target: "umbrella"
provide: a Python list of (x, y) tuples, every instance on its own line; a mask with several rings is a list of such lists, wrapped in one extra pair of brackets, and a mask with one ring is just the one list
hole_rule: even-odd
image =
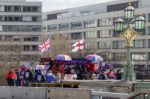
[(104, 59), (100, 56), (95, 54), (90, 54), (85, 57), (85, 58), (90, 61), (93, 62), (102, 62), (103, 60)]
[(55, 60), (72, 60), (70, 56), (62, 54), (58, 55), (55, 57)]

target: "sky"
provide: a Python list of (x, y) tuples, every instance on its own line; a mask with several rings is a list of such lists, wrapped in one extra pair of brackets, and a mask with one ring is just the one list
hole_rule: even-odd
[(42, 1), (43, 5), (43, 12), (57, 10), (69, 8), (81, 6), (93, 4), (98, 3), (107, 2), (112, 1), (114, 0), (26, 0), (29, 1)]

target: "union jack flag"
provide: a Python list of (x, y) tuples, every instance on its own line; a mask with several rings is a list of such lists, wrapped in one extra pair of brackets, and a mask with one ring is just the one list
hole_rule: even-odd
[(50, 50), (51, 46), (51, 43), (49, 39), (48, 39), (40, 45), (39, 46), (39, 50), (41, 53), (41, 54), (46, 51)]

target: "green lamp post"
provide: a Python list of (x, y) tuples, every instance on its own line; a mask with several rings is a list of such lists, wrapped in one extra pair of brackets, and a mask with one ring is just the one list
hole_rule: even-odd
[(135, 29), (136, 31), (133, 30), (131, 26), (131, 21), (133, 20), (134, 16), (134, 7), (131, 6), (131, 3), (128, 4), (130, 5), (126, 8), (125, 8), (124, 12), (125, 16), (125, 19), (128, 23), (127, 27), (124, 30), (123, 27), (123, 19), (119, 18), (114, 22), (114, 25), (115, 33), (119, 33), (118, 32), (125, 38), (126, 44), (125, 48), (127, 49), (126, 56), (127, 63), (124, 68), (123, 81), (128, 81), (126, 82), (130, 81), (131, 82), (136, 80), (135, 74), (134, 71), (134, 67), (132, 65), (131, 58), (131, 54), (130, 50), (132, 46), (132, 42), (133, 38), (137, 35), (135, 34), (139, 34), (135, 31), (141, 32), (144, 28), (145, 24), (145, 18), (143, 16), (139, 15), (135, 20)]

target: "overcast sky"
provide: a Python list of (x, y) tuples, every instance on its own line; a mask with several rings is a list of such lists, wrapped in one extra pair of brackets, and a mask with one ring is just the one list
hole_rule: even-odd
[(43, 10), (44, 12), (47, 11), (57, 10), (62, 9), (74, 7), (80, 6), (93, 4), (98, 3), (105, 2), (114, 1), (112, 0), (26, 0), (29, 1), (42, 1), (43, 3)]

